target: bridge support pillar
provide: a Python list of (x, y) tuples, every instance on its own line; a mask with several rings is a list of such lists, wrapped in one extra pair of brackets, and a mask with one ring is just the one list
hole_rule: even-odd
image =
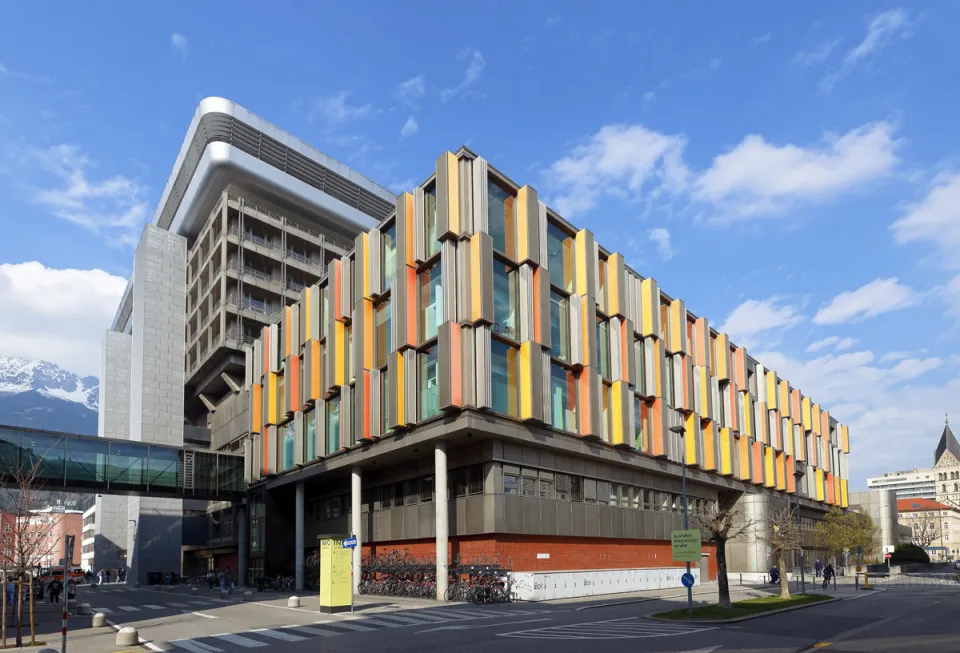
[(305, 487), (303, 482), (296, 483), (295, 514), (295, 589), (302, 592), (304, 588), (305, 544), (304, 524), (305, 516)]
[(238, 540), (238, 565), (237, 582), (239, 586), (244, 587), (248, 586), (249, 582), (248, 577), (248, 542), (249, 530), (247, 520), (247, 505), (242, 505), (237, 508)]
[(357, 545), (352, 551), (353, 561), (352, 590), (357, 595), (361, 576), (362, 548), (362, 504), (361, 500), (362, 490), (362, 480), (360, 467), (354, 467), (351, 471), (351, 534), (357, 538)]
[(446, 443), (442, 441), (437, 441), (434, 448), (435, 456), (435, 471), (434, 475), (435, 485), (434, 493), (435, 513), (436, 567), (436, 577), (437, 599), (443, 600), (447, 589), (448, 581), (448, 540), (449, 532), (447, 486), (447, 458)]

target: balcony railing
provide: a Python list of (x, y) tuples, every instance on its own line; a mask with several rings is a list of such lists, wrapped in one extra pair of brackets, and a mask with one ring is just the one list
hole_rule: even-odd
[(279, 280), (273, 277), (271, 274), (245, 266), (241, 266), (236, 260), (228, 264), (228, 267), (245, 275), (248, 275), (267, 282), (279, 284)]
[(286, 282), (286, 288), (295, 292), (300, 292), (305, 288), (305, 284), (296, 281), (289, 278)]
[(291, 250), (287, 250), (286, 255), (287, 257), (301, 262), (308, 265), (317, 265), (311, 259), (310, 257)]

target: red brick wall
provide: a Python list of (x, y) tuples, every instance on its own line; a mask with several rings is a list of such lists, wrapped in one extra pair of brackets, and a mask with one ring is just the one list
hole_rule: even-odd
[[(670, 541), (648, 540), (499, 534), (491, 536), (451, 538), (447, 553), (451, 560), (459, 556), (461, 560), (499, 560), (500, 564), (512, 566), (513, 571), (556, 571), (683, 566), (672, 561)], [(435, 552), (434, 540), (412, 540), (363, 545), (364, 556), (372, 551), (379, 554), (395, 550), (404, 551), (417, 557), (432, 558)], [(708, 571), (710, 580), (716, 578), (715, 545), (704, 543), (703, 549), (708, 555)], [(539, 559), (537, 554), (549, 554), (549, 559)]]

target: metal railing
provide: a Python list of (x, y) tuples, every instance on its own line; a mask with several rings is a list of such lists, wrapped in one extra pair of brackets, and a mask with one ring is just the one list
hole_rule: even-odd
[(305, 284), (296, 281), (289, 278), (286, 283), (286, 288), (295, 292), (299, 292), (305, 288)]

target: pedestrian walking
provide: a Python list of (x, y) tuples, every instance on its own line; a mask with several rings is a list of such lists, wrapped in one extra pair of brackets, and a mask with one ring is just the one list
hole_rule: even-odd
[(98, 573), (97, 575), (98, 581), (98, 585), (102, 586), (104, 583), (105, 575), (105, 571), (101, 568)]
[(50, 583), (48, 587), (49, 591), (50, 598), (50, 602), (55, 604), (59, 602), (60, 598), (63, 588), (63, 584), (58, 578), (54, 578)]
[(831, 581), (835, 575), (835, 571), (831, 563), (828, 562), (826, 566), (823, 570), (823, 589), (826, 589)]
[(822, 574), (823, 569), (823, 565), (819, 559), (817, 559), (814, 566), (816, 578), (820, 578)]

